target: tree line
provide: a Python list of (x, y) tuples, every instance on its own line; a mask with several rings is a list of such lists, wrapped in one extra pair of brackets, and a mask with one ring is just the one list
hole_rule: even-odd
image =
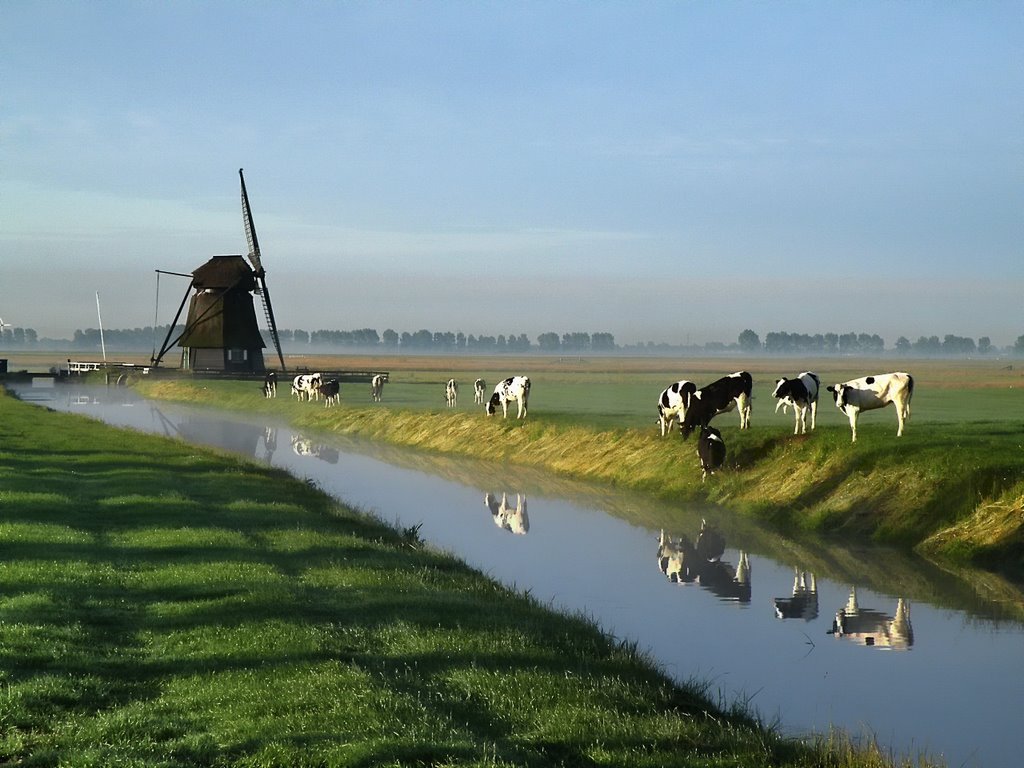
[[(585, 353), (662, 354), (711, 354), (734, 353), (780, 355), (881, 355), (888, 352), (909, 356), (963, 356), (1007, 354), (1024, 357), (1024, 335), (1020, 336), (1012, 346), (997, 348), (986, 335), (977, 339), (950, 334), (943, 336), (920, 336), (915, 342), (901, 335), (891, 348), (887, 348), (884, 339), (875, 334), (849, 332), (812, 334), (771, 331), (763, 338), (750, 328), (741, 332), (734, 343), (711, 342), (701, 345), (644, 342), (619, 346), (610, 332), (545, 332), (532, 339), (523, 332), (493, 335), (421, 329), (415, 332), (363, 328), (354, 330), (279, 330), (279, 337), (285, 350), (301, 347), (314, 351), (347, 350), (397, 352), (581, 354)], [(68, 350), (99, 351), (103, 345), (112, 350), (139, 352), (158, 349), (168, 335), (169, 325), (130, 329), (104, 329), (101, 337), (99, 329), (76, 330), (72, 339), (40, 338), (34, 329), (6, 326), (0, 330), (0, 349), (31, 350)], [(175, 338), (184, 328), (178, 324), (170, 338)]]

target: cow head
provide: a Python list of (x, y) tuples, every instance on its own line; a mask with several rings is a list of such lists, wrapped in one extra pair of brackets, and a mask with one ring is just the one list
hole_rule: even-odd
[(850, 387), (848, 384), (838, 384), (828, 386), (827, 389), (833, 396), (836, 406), (841, 409), (844, 409), (846, 405), (846, 394)]
[(488, 416), (492, 415), (496, 412), (496, 408), (500, 405), (500, 396), (498, 393), (494, 393), (491, 397), (486, 406), (486, 413)]

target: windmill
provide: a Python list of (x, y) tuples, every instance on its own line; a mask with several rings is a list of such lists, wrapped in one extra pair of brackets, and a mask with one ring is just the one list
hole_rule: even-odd
[[(282, 370), (286, 371), (255, 230), (253, 223), (242, 169), (240, 169), (242, 212), (249, 252), (247, 258), (240, 255), (215, 256), (192, 272), (191, 281), (159, 353), (151, 359), (156, 367), (173, 344), (182, 348), (182, 368), (193, 370), (212, 370), (251, 373), (265, 373), (263, 350), (266, 345), (259, 331), (256, 318), (254, 295), (259, 296)], [(191, 300), (184, 328), (172, 342), (171, 337), (191, 293)]]

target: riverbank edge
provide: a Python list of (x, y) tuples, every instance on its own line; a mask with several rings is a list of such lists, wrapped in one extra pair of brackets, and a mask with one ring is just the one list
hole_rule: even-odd
[[(134, 385), (145, 397), (276, 415), (303, 429), (351, 435), (427, 451), (537, 467), (572, 479), (609, 484), (667, 499), (712, 503), (767, 522), (780, 529), (856, 538), (900, 546), (953, 569), (968, 566), (997, 571), (1020, 583), (1024, 574), (1024, 457), (992, 455), (991, 436), (984, 430), (966, 430), (949, 449), (949, 426), (918, 424), (899, 440), (865, 434), (851, 447), (848, 428), (819, 427), (812, 438), (756, 429), (729, 434), (729, 467), (702, 483), (694, 446), (682, 449), (647, 431), (632, 429), (601, 430), (531, 415), (524, 421), (483, 418), (478, 412), (431, 412), (351, 405), (325, 409), (233, 390), (228, 383), (144, 380)], [(1009, 443), (1021, 442), (1016, 432)]]

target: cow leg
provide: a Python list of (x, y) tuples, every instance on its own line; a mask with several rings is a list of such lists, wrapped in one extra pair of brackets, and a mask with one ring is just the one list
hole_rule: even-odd
[(811, 426), (812, 432), (815, 428), (816, 424), (816, 416), (817, 402), (812, 402), (810, 406), (811, 416)]
[(857, 419), (859, 411), (853, 408), (848, 408), (848, 415), (852, 432), (852, 442), (856, 442), (857, 436)]

